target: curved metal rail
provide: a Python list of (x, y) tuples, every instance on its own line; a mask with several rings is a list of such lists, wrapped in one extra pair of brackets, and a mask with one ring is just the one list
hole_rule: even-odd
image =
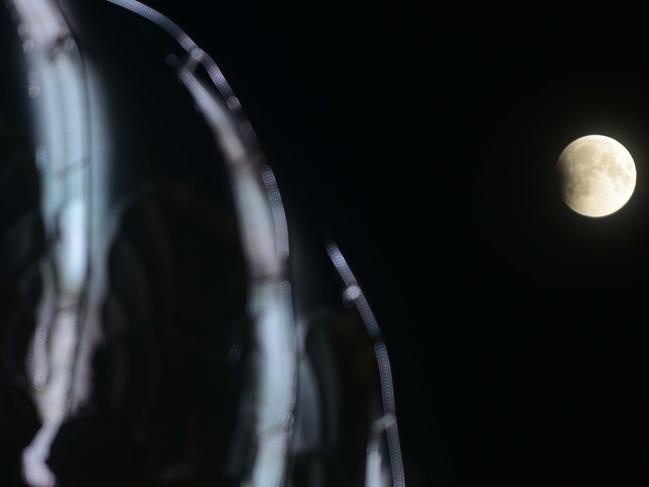
[[(284, 485), (290, 451), (296, 395), (298, 344), (287, 265), (289, 250), (287, 223), (281, 198), (272, 170), (267, 165), (251, 126), (241, 109), (241, 105), (213, 59), (170, 19), (150, 7), (133, 0), (106, 0), (145, 18), (167, 32), (185, 52), (185, 58), (177, 63), (177, 75), (188, 91), (213, 134), (224, 157), (231, 181), (240, 227), (241, 239), (249, 275), (249, 293), (248, 312), (253, 322), (252, 327), (253, 337), (251, 386), (244, 393), (244, 399), (253, 409), (253, 430), (242, 441), (254, 443), (243, 447), (254, 451), (252, 466), (246, 466), (242, 485), (274, 487)], [(201, 67), (212, 84), (206, 83), (199, 77)], [(241, 431), (250, 429), (249, 425), (240, 424)]]
[(372, 424), (372, 436), (368, 449), (368, 457), (366, 475), (366, 483), (368, 487), (382, 485), (384, 463), (380, 446), (380, 436), (386, 434), (392, 487), (405, 487), (405, 478), (396, 415), (396, 408), (391, 368), (386, 346), (377, 320), (365, 296), (341, 251), (336, 244), (330, 243), (327, 247), (327, 252), (345, 286), (343, 297), (346, 301), (354, 305), (361, 317), (374, 346), (374, 350), (378, 367), (383, 407), (383, 415)]

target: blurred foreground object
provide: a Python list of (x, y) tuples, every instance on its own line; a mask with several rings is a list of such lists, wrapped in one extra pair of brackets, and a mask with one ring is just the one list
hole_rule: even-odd
[[(33, 122), (32, 160), (3, 155), (2, 169), (18, 163), (31, 166), (22, 176), (39, 196), (2, 219), (3, 261), (24, 260), (24, 266), (3, 266), (2, 285), (19, 305), (2, 326), (3, 366), (7, 403), (32, 402), (34, 411), (24, 431), (6, 430), (24, 445), (19, 471), (29, 487), (106, 485), (361, 486), (405, 486), (389, 361), (380, 331), (363, 293), (338, 247), (312, 244), (305, 229), (289, 225), (276, 182), (240, 104), (215, 62), (172, 21), (138, 1), (114, 0), (98, 5), (58, 3), (51, 0), (13, 0), (11, 4), (27, 66), (25, 77)], [(6, 477), (19, 486), (11, 459)], [(300, 241), (299, 256), (288, 255), (295, 238)], [(27, 252), (16, 241), (25, 241), (33, 251)]]

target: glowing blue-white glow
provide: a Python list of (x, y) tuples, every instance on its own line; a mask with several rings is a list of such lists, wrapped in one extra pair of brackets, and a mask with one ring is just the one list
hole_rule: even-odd
[[(101, 337), (99, 322), (99, 307), (105, 287), (104, 276), (106, 240), (112, 226), (107, 223), (104, 185), (92, 185), (99, 189), (93, 194), (89, 191), (94, 178), (103, 177), (104, 160), (103, 127), (98, 122), (102, 112), (89, 65), (82, 67), (81, 56), (56, 2), (49, 0), (11, 0), (20, 23), (18, 30), (24, 39), (23, 45), (29, 67), (27, 91), (35, 107), (36, 131), (36, 163), (41, 179), (41, 214), (50, 248), (40, 266), (42, 281), (42, 294), (36, 312), (36, 326), (27, 357), (27, 372), (33, 388), (33, 397), (42, 423), (41, 427), (23, 453), (23, 477), (30, 487), (52, 487), (57, 480), (46, 464), (51, 444), (61, 425), (90, 396), (92, 380), (91, 373), (94, 350)], [(89, 146), (90, 134), (94, 129), (93, 139), (99, 142), (93, 147)]]

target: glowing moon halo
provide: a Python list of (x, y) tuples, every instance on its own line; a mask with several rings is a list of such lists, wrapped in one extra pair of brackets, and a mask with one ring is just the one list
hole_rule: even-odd
[(561, 153), (557, 163), (563, 200), (568, 207), (579, 214), (590, 217), (601, 217), (609, 215), (617, 211), (625, 205), (633, 194), (636, 183), (636, 169), (632, 156), (624, 146), (612, 138), (601, 135), (588, 135), (572, 141)]

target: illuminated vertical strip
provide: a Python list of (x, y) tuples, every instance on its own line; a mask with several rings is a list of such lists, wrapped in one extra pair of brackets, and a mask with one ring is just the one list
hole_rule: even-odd
[(41, 213), (49, 246), (41, 265), (43, 285), (41, 298), (36, 311), (36, 328), (31, 342), (26, 364), (32, 387), (32, 395), (42, 422), (41, 428), (23, 453), (23, 476), (31, 487), (52, 486), (57, 482), (46, 463), (52, 443), (61, 425), (90, 395), (92, 382), (91, 373), (93, 353), (101, 334), (99, 323), (99, 306), (105, 285), (102, 268), (105, 264), (104, 253), (108, 225), (102, 217), (107, 205), (98, 202), (106, 198), (103, 192), (92, 195), (93, 178), (105, 176), (103, 172), (92, 172), (91, 160), (95, 163), (103, 157), (98, 151), (102, 144), (92, 147), (91, 140), (102, 135), (92, 131), (97, 129), (98, 107), (90, 103), (96, 92), (73, 37), (57, 4), (49, 0), (11, 0), (19, 22), (18, 30), (24, 40), (23, 46), (29, 65), (28, 92), (35, 105), (36, 133), (36, 159), (41, 181)]

